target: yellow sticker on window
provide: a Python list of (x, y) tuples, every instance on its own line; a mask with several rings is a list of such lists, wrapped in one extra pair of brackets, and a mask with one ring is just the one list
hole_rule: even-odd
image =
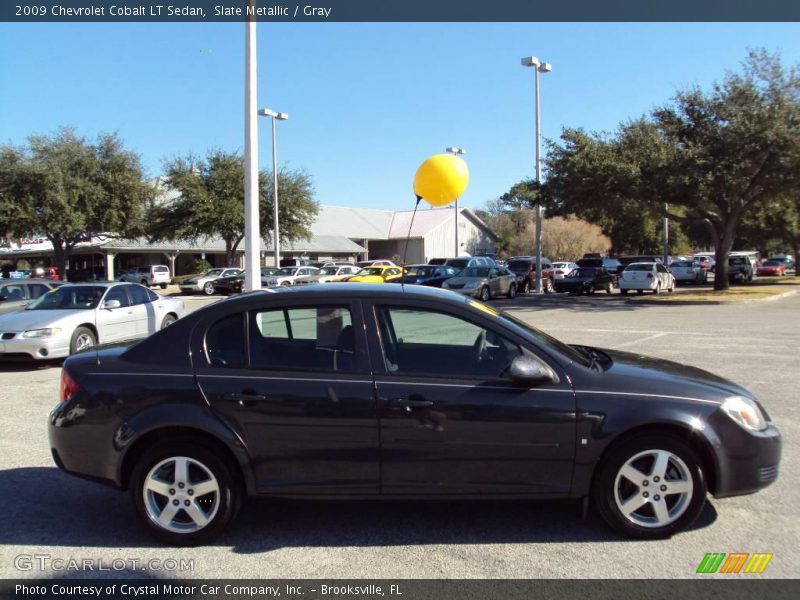
[(490, 315), (495, 317), (499, 316), (499, 312), (498, 312), (489, 306), (471, 299), (469, 302), (470, 306), (474, 307)]

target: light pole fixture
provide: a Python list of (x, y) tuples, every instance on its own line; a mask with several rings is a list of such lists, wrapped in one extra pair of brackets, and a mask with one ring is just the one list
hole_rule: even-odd
[[(455, 244), (455, 252), (454, 257), (459, 257), (459, 233), (458, 229), (459, 223), (459, 219), (458, 198), (456, 198), (454, 206), (455, 210), (454, 234)], [(459, 147), (447, 147), (445, 152), (458, 156), (466, 154), (466, 150)]]
[[(537, 57), (531, 56), (520, 59), (522, 66), (535, 68), (535, 160), (535, 179), (538, 185), (541, 179), (541, 160), (540, 156), (541, 146), (540, 121), (540, 103), (539, 80), (540, 73), (545, 73), (553, 71), (551, 63), (541, 62)], [(537, 293), (542, 293), (541, 254), (541, 234), (542, 216), (541, 203), (537, 196), (536, 211), (536, 238), (535, 243), (536, 265), (536, 270), (535, 285)]]
[[(248, 17), (245, 26), (245, 101), (244, 110), (245, 114), (244, 181), (244, 249), (245, 291), (251, 291), (261, 287), (260, 270), (260, 234), (258, 168), (258, 127), (256, 114), (257, 102), (257, 77), (256, 22), (255, 17)], [(255, 8), (255, 0), (248, 0), (248, 7)]]
[(278, 199), (278, 180), (277, 161), (276, 138), (276, 128), (275, 124), (276, 120), (288, 120), (288, 113), (277, 112), (267, 108), (263, 108), (257, 113), (261, 116), (271, 117), (272, 121), (272, 146), (273, 170), (273, 244), (275, 267), (280, 269), (280, 241)]

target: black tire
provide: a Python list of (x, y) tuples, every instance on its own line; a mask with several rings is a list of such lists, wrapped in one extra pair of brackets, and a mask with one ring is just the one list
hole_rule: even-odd
[(490, 300), (491, 296), (489, 288), (485, 286), (481, 289), (479, 297), (482, 302), (487, 302)]
[[(624, 535), (641, 539), (663, 539), (685, 530), (692, 525), (701, 512), (706, 502), (707, 486), (700, 459), (695, 451), (681, 438), (666, 434), (654, 434), (650, 433), (633, 437), (612, 446), (603, 458), (595, 474), (592, 489), (592, 498), (599, 513), (613, 529)], [(679, 506), (683, 500), (679, 497), (664, 495), (663, 501), (668, 507), (670, 501), (674, 503), (668, 509), (670, 513), (675, 510), (674, 520), (663, 526), (644, 526), (636, 522), (648, 518), (648, 512), (655, 516), (652, 505), (660, 490), (668, 486), (671, 480), (649, 481), (652, 475), (645, 475), (648, 486), (639, 483), (628, 498), (638, 498), (639, 492), (652, 495), (628, 518), (617, 505), (617, 494), (626, 486), (632, 490), (630, 483), (623, 477), (618, 477), (619, 472), (628, 461), (642, 453), (645, 465), (649, 451), (667, 452), (678, 458), (687, 470), (686, 477), (691, 479), (691, 497), (683, 501), (683, 507)], [(679, 465), (671, 463), (667, 473), (681, 474)]]
[(144, 286), (149, 288), (149, 284), (147, 280), (146, 279), (142, 279), (140, 282), (140, 284)]
[(213, 295), (215, 291), (213, 285), (214, 284), (210, 281), (205, 283), (202, 290), (205, 295)]
[(643, 290), (639, 289), (637, 290), (636, 291), (637, 295), (641, 295), (643, 294)]
[(526, 295), (529, 294), (530, 290), (530, 281), (526, 279), (524, 283), (523, 282), (522, 293)]
[(592, 283), (586, 290), (586, 294), (589, 295), (594, 295), (596, 290), (594, 285)]
[(292, 285), (292, 283), (288, 281), (285, 281), (280, 284), (282, 288), (283, 287), (287, 287), (291, 285)]
[(624, 289), (620, 288), (620, 294), (623, 295), (627, 295), (628, 293), (628, 289)]
[(167, 284), (165, 283), (161, 283), (160, 286), (161, 289), (165, 289), (167, 288)]
[[(220, 535), (238, 513), (242, 500), (242, 484), (237, 480), (235, 468), (228, 464), (214, 452), (195, 442), (189, 441), (176, 441), (160, 444), (149, 448), (137, 461), (132, 472), (129, 489), (135, 510), (151, 534), (164, 543), (183, 546), (194, 546), (207, 543)], [(187, 458), (198, 463), (210, 473), (216, 481), (219, 491), (207, 495), (200, 500), (194, 499), (198, 504), (211, 509), (212, 515), (207, 524), (198, 529), (182, 532), (170, 530), (160, 525), (148, 514), (148, 510), (158, 510), (158, 498), (151, 503), (145, 500), (145, 483), (152, 468), (172, 458)], [(191, 517), (180, 507), (170, 524), (182, 525), (193, 527)], [(160, 496), (165, 509), (169, 504), (168, 496)], [(183, 494), (176, 486), (171, 491)], [(191, 489), (191, 482), (186, 487)]]
[(176, 316), (172, 314), (168, 314), (163, 318), (160, 329), (163, 329), (167, 327), (173, 323), (177, 320)]
[(653, 291), (653, 294), (656, 295), (660, 294), (661, 289), (660, 282), (658, 282), (656, 287)]
[(553, 293), (554, 289), (553, 283), (551, 279), (547, 278), (543, 280), (543, 289), (545, 293)]
[(86, 327), (77, 327), (71, 337), (69, 349), (71, 354), (87, 350), (97, 346), (97, 338), (93, 331)]
[(515, 283), (512, 283), (509, 288), (507, 295), (508, 299), (513, 299), (515, 298), (517, 294), (516, 285)]
[(613, 290), (613, 284), (614, 283), (610, 282), (606, 285), (605, 291), (607, 294), (611, 294)]

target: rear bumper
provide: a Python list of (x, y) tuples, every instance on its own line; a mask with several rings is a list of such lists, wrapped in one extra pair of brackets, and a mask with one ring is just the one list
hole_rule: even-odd
[(656, 288), (656, 280), (629, 281), (622, 278), (617, 281), (619, 289), (634, 290), (652, 290)]

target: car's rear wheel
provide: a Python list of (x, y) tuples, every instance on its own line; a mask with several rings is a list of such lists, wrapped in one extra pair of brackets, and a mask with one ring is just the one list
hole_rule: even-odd
[(167, 287), (167, 283), (161, 283), (160, 286), (161, 289), (166, 289)]
[(283, 287), (287, 287), (291, 285), (291, 282), (287, 281), (285, 281), (280, 284), (282, 288)]
[(238, 512), (242, 495), (241, 488), (231, 468), (213, 452), (196, 444), (185, 442), (175, 442), (156, 446), (145, 452), (135, 465), (131, 481), (130, 492), (136, 510), (150, 531), (163, 542), (179, 545), (196, 545), (206, 543), (221, 533)]
[(529, 280), (526, 279), (524, 283), (523, 284), (522, 290), (522, 294), (529, 294), (530, 290), (530, 284)]
[(586, 294), (588, 295), (592, 295), (594, 294), (596, 290), (594, 285), (592, 284), (590, 284), (586, 290)]
[(142, 279), (140, 282), (140, 284), (146, 287), (149, 287), (148, 281), (146, 279)]
[(480, 293), (480, 297), (479, 295), (480, 300), (484, 302), (488, 302), (491, 296), (489, 288), (485, 286), (481, 289)]
[(661, 289), (660, 282), (658, 282), (654, 290), (653, 289), (653, 294), (656, 295), (660, 293)]
[(689, 445), (679, 438), (668, 435), (650, 435), (634, 437), (612, 448), (601, 464), (594, 481), (592, 492), (594, 502), (600, 514), (609, 525), (622, 534), (643, 539), (655, 539), (667, 537), (686, 529), (695, 521), (705, 504), (707, 488), (699, 457)]
[(70, 354), (85, 351), (97, 345), (97, 339), (93, 331), (86, 327), (78, 327), (73, 333), (70, 343)]
[(620, 288), (620, 294), (623, 295), (627, 295), (628, 291), (628, 289), (626, 289)]
[(507, 296), (509, 299), (513, 299), (517, 296), (517, 291), (516, 284), (512, 283), (509, 287), (508, 294), (507, 292)]
[(208, 295), (212, 295), (214, 294), (214, 290), (213, 283), (209, 281), (204, 284), (203, 289), (204, 294)]
[(641, 295), (643, 294), (643, 290), (642, 289), (638, 289), (636, 290), (637, 294), (637, 295)]
[(607, 283), (607, 284), (605, 288), (605, 292), (608, 294), (611, 294), (613, 289), (613, 283), (611, 282)]
[(554, 288), (552, 280), (548, 278), (547, 278), (543, 280), (543, 288), (545, 293), (552, 293), (554, 290)]
[(163, 329), (167, 327), (176, 321), (178, 319), (173, 315), (171, 314), (167, 314), (163, 319), (161, 325), (161, 329)]

